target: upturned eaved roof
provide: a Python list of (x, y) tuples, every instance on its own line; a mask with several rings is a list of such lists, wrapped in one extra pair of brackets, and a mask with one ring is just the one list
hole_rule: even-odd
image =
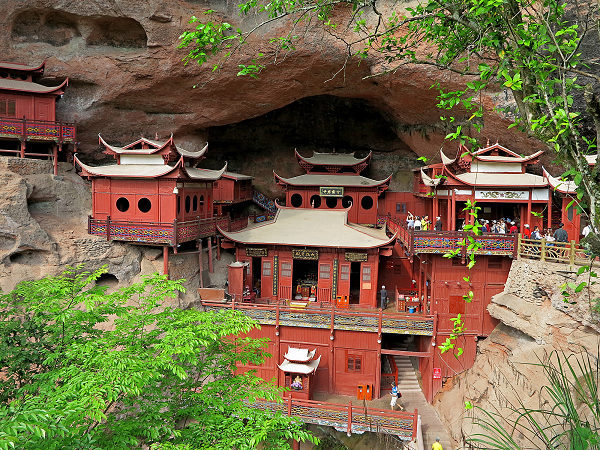
[(282, 178), (273, 171), (276, 181), (295, 186), (329, 186), (352, 187), (374, 187), (383, 185), (389, 183), (391, 176), (384, 180), (375, 180), (358, 175), (350, 174), (305, 174), (289, 178)]
[[(168, 147), (173, 149), (181, 156), (193, 159), (198, 159), (204, 157), (208, 147), (208, 143), (201, 149), (197, 151), (191, 151), (183, 149), (175, 145), (172, 134), (167, 141), (160, 141), (148, 139), (143, 137), (123, 147), (114, 146), (107, 143), (99, 133), (99, 143), (106, 148), (107, 152), (119, 155), (148, 155), (157, 153)], [(135, 146), (144, 142), (150, 148), (132, 148)]]
[(306, 163), (317, 166), (338, 166), (351, 167), (368, 161), (372, 155), (371, 151), (365, 158), (356, 158), (353, 153), (325, 153), (313, 152), (312, 157), (305, 157), (301, 155), (295, 149), (295, 154), (298, 159), (303, 161)]
[(232, 179), (237, 181), (248, 180), (252, 180), (254, 177), (248, 175), (236, 173), (234, 172), (227, 171), (223, 173), (223, 178), (227, 178)]
[(75, 154), (74, 159), (75, 163), (81, 167), (83, 176), (93, 176), (115, 178), (156, 178), (164, 176), (179, 168), (192, 180), (205, 181), (213, 181), (218, 180), (227, 168), (227, 164), (219, 171), (213, 170), (184, 167), (182, 158), (175, 165), (147, 164), (115, 164), (100, 166), (90, 166), (82, 163)]
[(543, 172), (543, 176), (547, 179), (549, 184), (555, 191), (567, 194), (576, 194), (576, 184), (572, 181), (564, 181), (554, 177), (550, 175), (550, 174), (543, 166), (542, 168)]
[(456, 158), (452, 159), (446, 156), (442, 150), (441, 148), (440, 150), (440, 154), (442, 162), (445, 165), (449, 165), (453, 164), (456, 160)]
[(421, 171), (421, 177), (423, 182), (426, 186), (433, 187), (438, 186), (442, 180), (441, 178), (435, 179), (429, 177), (421, 168), (420, 173)]
[(482, 161), (489, 162), (500, 162), (519, 163), (521, 164), (532, 160), (538, 157), (544, 153), (541, 149), (540, 151), (528, 156), (523, 157), (515, 156), (506, 156), (484, 155), (480, 155), (474, 154), (474, 158)]
[(514, 187), (546, 187), (548, 183), (544, 177), (537, 175), (526, 173), (484, 173), (470, 172), (452, 176), (466, 184), (474, 186), (491, 186)]
[(4, 62), (0, 62), (0, 69), (15, 70), (25, 72), (38, 72), (43, 73), (45, 66), (45, 61), (37, 66), (32, 66), (24, 64), (18, 63)]
[(481, 155), (495, 150), (499, 150), (508, 154), (514, 157), (520, 157), (520, 155), (509, 149), (503, 146), (498, 143), (496, 143), (480, 149), (474, 152), (473, 151), (473, 155)]
[(316, 349), (309, 351), (308, 349), (291, 347), (288, 346), (288, 350), (284, 356), (284, 358), (292, 362), (303, 363), (310, 361), (314, 357), (316, 353)]
[(395, 240), (395, 236), (389, 238), (383, 229), (376, 229), (347, 223), (348, 209), (332, 209), (334, 210), (283, 207), (278, 206), (275, 219), (271, 221), (249, 226), (239, 231), (229, 232), (218, 229), (226, 238), (232, 241), (247, 244), (281, 245), (340, 248), (376, 248), (390, 244)]
[(6, 90), (44, 94), (52, 94), (59, 95), (63, 93), (64, 87), (68, 85), (68, 79), (67, 79), (57, 86), (45, 86), (34, 82), (2, 78), (0, 78), (0, 90)]
[(287, 360), (284, 360), (282, 364), (278, 366), (283, 372), (294, 373), (306, 375), (313, 373), (315, 373), (317, 369), (320, 362), (321, 357), (320, 355), (317, 359), (303, 364), (294, 363)]

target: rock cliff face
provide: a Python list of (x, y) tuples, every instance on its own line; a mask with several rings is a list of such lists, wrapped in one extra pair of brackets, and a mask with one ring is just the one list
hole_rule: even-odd
[[(498, 412), (509, 418), (508, 405), (519, 406), (519, 401), (531, 408), (538, 408), (549, 400), (548, 394), (542, 387), (546, 380), (541, 367), (535, 365), (541, 358), (555, 350), (569, 354), (584, 351), (596, 356), (599, 342), (600, 324), (597, 317), (590, 313), (589, 298), (585, 292), (571, 299), (576, 303), (564, 303), (559, 287), (566, 281), (583, 281), (586, 275), (577, 276), (576, 271), (571, 271), (566, 265), (521, 259), (513, 262), (504, 291), (494, 297), (488, 308), (490, 314), (502, 322), (489, 337), (480, 343), (474, 366), (453, 380), (437, 397), (434, 404), (456, 442), (462, 442), (464, 437), (480, 430), (473, 425), (469, 416), (472, 412), (464, 412), (464, 402), (468, 401), (490, 412)], [(593, 292), (591, 298), (597, 297), (599, 292)]]
[[(396, 73), (369, 79), (363, 78), (381, 70), (381, 62), (376, 59), (349, 63), (345, 71), (340, 72), (346, 56), (339, 43), (316, 32), (299, 45), (297, 50), (263, 72), (259, 80), (236, 76), (239, 60), (233, 60), (218, 74), (192, 63), (186, 66), (181, 63), (186, 51), (177, 49), (178, 36), (186, 29), (189, 16), (213, 9), (219, 17), (243, 28), (251, 25), (254, 18), (239, 19), (234, 4), (217, 0), (103, 0), (93, 1), (51, 0), (4, 0), (0, 23), (0, 53), (5, 60), (33, 63), (46, 59), (48, 83), (69, 76), (70, 85), (59, 105), (61, 120), (78, 122), (81, 150), (89, 160), (100, 157), (97, 147), (97, 135), (100, 131), (110, 142), (126, 143), (142, 134), (165, 137), (173, 132), (181, 144), (192, 146), (212, 141), (210, 157), (218, 160), (228, 158), (233, 169), (262, 175), (255, 161), (279, 151), (291, 156), (293, 147), (347, 150), (377, 150), (374, 172), (405, 168), (407, 158), (414, 165), (414, 154), (436, 156), (446, 130), (441, 124), (435, 105), (436, 90), (430, 88), (436, 80), (450, 86), (458, 80), (434, 69), (406, 68)], [(507, 138), (506, 122), (492, 113), (486, 118), (485, 137), (494, 140)], [(248, 56), (265, 49), (267, 39), (287, 24), (281, 23), (257, 34), (245, 51)], [(510, 141), (515, 150), (528, 152), (533, 144), (521, 136), (511, 136)], [(378, 157), (385, 152), (392, 152), (396, 157)], [(275, 161), (274, 169), (288, 169)], [(395, 187), (408, 188), (407, 183)]]

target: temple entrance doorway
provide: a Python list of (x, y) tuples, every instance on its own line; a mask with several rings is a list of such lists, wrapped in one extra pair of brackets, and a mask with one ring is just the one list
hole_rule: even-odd
[[(480, 201), (477, 205), (481, 208), (478, 212), (478, 218), (490, 221), (491, 224), (492, 220), (508, 219), (513, 220), (518, 224), (521, 219), (521, 208), (522, 204), (516, 203), (484, 203)], [(455, 230), (461, 230), (470, 211), (463, 211), (467, 202), (456, 202), (456, 208), (457, 214), (456, 219)]]
[(307, 299), (312, 297), (316, 298), (317, 286), (318, 260), (309, 260), (295, 259), (293, 265), (293, 294), (295, 298)]
[(351, 262), (350, 281), (350, 291), (349, 304), (358, 304), (360, 299), (360, 280), (361, 266), (360, 262)]
[(252, 284), (251, 289), (253, 289), (256, 294), (256, 297), (259, 298), (261, 297), (260, 293), (261, 287), (261, 273), (262, 257), (252, 257)]

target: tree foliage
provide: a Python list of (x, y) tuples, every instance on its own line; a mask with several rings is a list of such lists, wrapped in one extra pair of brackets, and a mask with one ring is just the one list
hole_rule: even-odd
[(207, 312), (163, 306), (165, 300), (183, 290), (182, 281), (171, 281), (160, 275), (146, 276), (142, 282), (109, 293), (95, 282), (103, 271), (88, 272), (70, 268), (63, 275), (19, 284), (11, 293), (0, 296), (0, 349), (2, 378), (0, 382), (0, 449), (123, 449), (151, 445), (156, 449), (212, 449), (289, 448), (291, 438), (299, 440), (314, 439), (295, 420), (281, 415), (249, 408), (247, 403), (259, 398), (280, 399), (280, 390), (250, 373), (235, 374), (236, 363), (260, 364), (265, 358), (265, 341), (241, 337), (257, 325), (236, 311)]

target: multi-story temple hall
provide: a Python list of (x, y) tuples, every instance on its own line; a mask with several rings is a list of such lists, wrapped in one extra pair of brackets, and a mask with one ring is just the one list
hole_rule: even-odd
[(44, 74), (45, 63), (35, 66), (31, 66), (15, 63), (0, 62), (0, 154), (12, 156), (46, 158), (53, 162), (54, 174), (57, 175), (57, 166), (59, 155), (67, 144), (72, 151), (77, 146), (75, 124), (58, 122), (56, 115), (56, 103), (63, 96), (65, 88), (68, 84), (68, 78), (56, 86), (48, 86), (38, 83)]

